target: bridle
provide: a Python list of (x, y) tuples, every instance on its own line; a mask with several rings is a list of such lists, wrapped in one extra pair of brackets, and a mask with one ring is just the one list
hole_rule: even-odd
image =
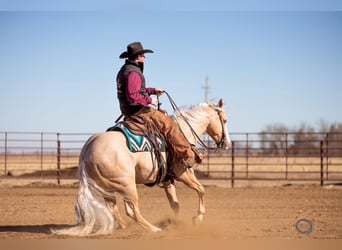
[(217, 144), (217, 148), (223, 148), (226, 138), (226, 134), (224, 128), (225, 127), (225, 123), (222, 116), (222, 110), (217, 110), (218, 115), (220, 120), (221, 126), (221, 137), (220, 141), (215, 144)]
[[(198, 143), (203, 147), (207, 149), (207, 150), (212, 149), (216, 150), (216, 149), (223, 148), (226, 137), (225, 131), (224, 129), (225, 123), (222, 116), (222, 110), (216, 108), (217, 114), (219, 117), (221, 125), (221, 137), (219, 142), (216, 142), (216, 148), (215, 147), (211, 147), (204, 142), (195, 131), (184, 116), (181, 111), (175, 103), (174, 101), (169, 94), (165, 91), (164, 92), (167, 96), (174, 111), (177, 111), (185, 122), (189, 128), (194, 138), (197, 139)], [(175, 119), (175, 120), (179, 127), (184, 136), (184, 134), (179, 125), (177, 119)], [(195, 146), (192, 144), (188, 141), (190, 145)]]
[[(208, 150), (211, 149), (211, 150), (215, 150), (221, 148), (223, 148), (226, 137), (226, 135), (224, 129), (224, 122), (221, 114), (222, 112), (221, 110), (217, 110), (217, 114), (219, 117), (221, 125), (221, 138), (219, 142), (216, 142), (216, 147), (211, 147), (202, 140), (199, 136), (194, 130), (182, 113), (180, 111), (181, 116), (186, 123), (188, 127), (189, 127), (194, 138), (196, 138), (198, 142), (200, 145)], [(177, 120), (176, 122), (178, 123)], [(190, 142), (189, 144), (191, 144)], [(183, 131), (182, 132), (183, 134)]]

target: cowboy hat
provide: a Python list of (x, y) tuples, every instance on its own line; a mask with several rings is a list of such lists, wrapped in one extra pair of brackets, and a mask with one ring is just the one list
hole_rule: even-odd
[(148, 53), (153, 53), (153, 51), (149, 49), (144, 49), (141, 43), (139, 42), (132, 42), (134, 43), (130, 43), (127, 47), (127, 51), (124, 52), (118, 57), (121, 58), (121, 59), (131, 57), (139, 54)]

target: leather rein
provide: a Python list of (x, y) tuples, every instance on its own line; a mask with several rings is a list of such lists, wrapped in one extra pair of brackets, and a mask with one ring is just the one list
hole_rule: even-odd
[[(203, 147), (207, 149), (213, 149), (223, 148), (224, 143), (226, 139), (226, 135), (224, 131), (224, 122), (221, 113), (223, 112), (220, 110), (216, 110), (220, 120), (221, 126), (221, 132), (222, 130), (221, 138), (219, 142), (216, 142), (216, 148), (215, 147), (211, 147), (205, 143), (195, 131), (184, 116), (181, 111), (172, 98), (165, 90), (164, 92), (167, 96), (174, 111), (177, 111), (183, 119), (187, 125), (190, 129), (193, 136), (197, 139), (199, 144)], [(175, 121), (178, 123), (177, 119), (175, 117)], [(183, 134), (184, 135), (183, 131), (181, 129), (181, 131)], [(191, 146), (192, 144), (188, 141)]]

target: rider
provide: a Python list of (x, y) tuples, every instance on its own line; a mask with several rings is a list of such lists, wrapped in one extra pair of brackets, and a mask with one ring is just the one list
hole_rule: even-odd
[(153, 53), (153, 51), (148, 49), (144, 49), (140, 42), (132, 42), (127, 47), (127, 51), (123, 52), (119, 57), (121, 59), (127, 58), (117, 75), (117, 94), (120, 104), (121, 111), (126, 120), (134, 115), (139, 117), (148, 125), (152, 125), (157, 128), (166, 141), (168, 149), (170, 150), (173, 155), (172, 164), (180, 162), (186, 167), (190, 168), (196, 163), (200, 163), (203, 157), (194, 147), (193, 149), (184, 136), (179, 130), (178, 126), (173, 119), (166, 115), (164, 113), (149, 106), (149, 104), (156, 106), (158, 106), (158, 99), (156, 98), (150, 97), (150, 95), (155, 95), (159, 96), (165, 92), (161, 89), (157, 88), (149, 88), (145, 86), (145, 79), (143, 73), (145, 53)]

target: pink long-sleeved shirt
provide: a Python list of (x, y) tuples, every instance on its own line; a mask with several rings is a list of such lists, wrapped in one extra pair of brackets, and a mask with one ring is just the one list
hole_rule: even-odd
[[(134, 103), (141, 104), (139, 105), (145, 106), (151, 103), (152, 101), (151, 97), (142, 95), (139, 91), (141, 87), (142, 81), (140, 76), (138, 73), (133, 71), (133, 72), (128, 73), (127, 77), (126, 94), (129, 99)], [(145, 89), (148, 94), (149, 95), (154, 94), (155, 90), (155, 88), (145, 88)]]

